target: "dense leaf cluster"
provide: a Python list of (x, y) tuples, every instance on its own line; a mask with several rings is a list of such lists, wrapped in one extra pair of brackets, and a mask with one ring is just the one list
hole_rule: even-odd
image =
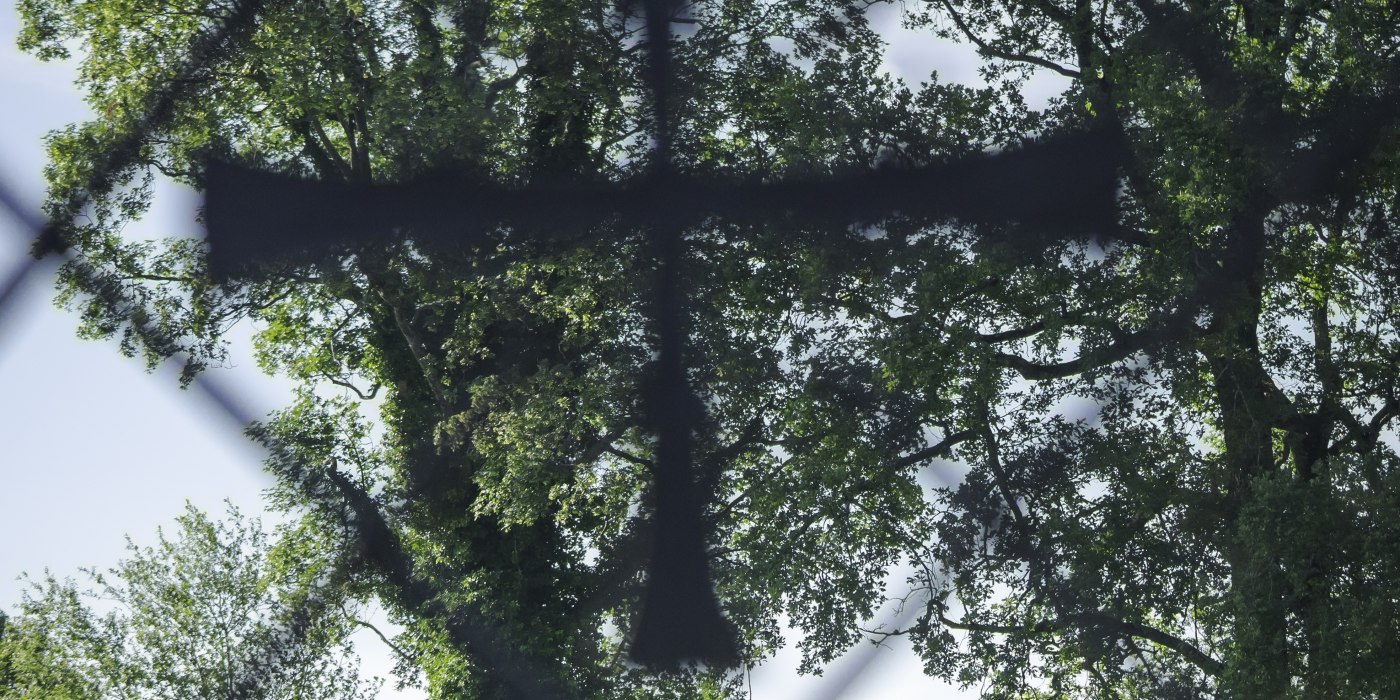
[(172, 538), (160, 531), (155, 547), (139, 547), (128, 538), (129, 557), (107, 571), (84, 570), (84, 585), (46, 573), (41, 580), (32, 580), (15, 617), (0, 627), (0, 697), (21, 699), (38, 698), (86, 699), (245, 698), (256, 700), (363, 699), (373, 697), (376, 687), (358, 676), (358, 662), (347, 643), (354, 605), (329, 588), (334, 598), (310, 598), (308, 583), (336, 578), (335, 568), (315, 544), (315, 538), (282, 526), (275, 543), (258, 521), (245, 519), (235, 508), (219, 523), (188, 504)]

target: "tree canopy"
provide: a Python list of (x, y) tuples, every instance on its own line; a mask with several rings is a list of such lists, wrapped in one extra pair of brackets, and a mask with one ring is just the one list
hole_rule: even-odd
[[(85, 585), (47, 573), (39, 580), (31, 580), (16, 617), (0, 627), (0, 696), (9, 699), (93, 700), (191, 698), (247, 698), (251, 700), (357, 700), (374, 696), (375, 687), (358, 677), (358, 661), (346, 641), (352, 616), (344, 599), (307, 601), (321, 591), (307, 584), (327, 574), (330, 561), (307, 548), (308, 539), (286, 526), (275, 544), (257, 520), (247, 520), (234, 508), (221, 523), (188, 504), (173, 539), (160, 532), (155, 547), (139, 547), (128, 537), (128, 558), (106, 571), (84, 570)], [(292, 624), (304, 624), (301, 643), (286, 651), (291, 658), (273, 667), (264, 662), (270, 649), (281, 649), (278, 640)]]
[[(711, 218), (685, 229), (684, 282), (690, 298), (686, 373), (706, 409), (696, 441), (717, 594), (750, 662), (774, 652), (788, 618), (812, 671), (862, 639), (896, 564), (912, 563), (916, 623), (874, 633), (908, 635), (932, 675), (983, 688), (984, 697), (1389, 697), (1400, 694), (1400, 520), (1395, 443), (1398, 293), (1396, 119), (1399, 38), (1393, 4), (1368, 1), (942, 0), (900, 6), (907, 27), (977, 47), (986, 88), (930, 80), (913, 87), (885, 74), (867, 3), (848, 0), (713, 0), (684, 5), (673, 18), (672, 160), (676, 171), (727, 183), (817, 180), (883, 167), (912, 168), (1111, 123), (1125, 155), (1113, 227), (1090, 236), (891, 213), (869, 227), (783, 216), (764, 221)], [(147, 207), (156, 173), (201, 188), (215, 159), (320, 181), (395, 184), (444, 168), (497, 185), (628, 182), (649, 172), (654, 130), (639, 9), (600, 0), (512, 3), (478, 0), (274, 0), (200, 70), (181, 72), (198, 35), (240, 6), (196, 0), (23, 0), (23, 47), (44, 58), (80, 53), (82, 87), (98, 118), (52, 134), (49, 212), (76, 256), (60, 279), (60, 301), (82, 311), (84, 336), (113, 337), (152, 364), (179, 354), (192, 374), (223, 359), (229, 325), (252, 319), (261, 366), (300, 382), (297, 402), (253, 430), (271, 445), (281, 504), (299, 509), (340, 570), (330, 586), (383, 601), (407, 630), (397, 640), (434, 697), (509, 697), (512, 668), (547, 669), (550, 683), (582, 698), (739, 695), (733, 678), (716, 669), (653, 674), (623, 664), (645, 569), (654, 457), (642, 399), (656, 350), (647, 230), (617, 222), (543, 233), (504, 226), (466, 244), (402, 236), (279, 261), (216, 284), (200, 241), (127, 241), (120, 230)], [(1027, 107), (1022, 86), (1035, 70), (1066, 76), (1069, 87), (1044, 110)], [(966, 472), (954, 483), (931, 485), (927, 470), (954, 461)], [(499, 635), (494, 658), (469, 640), (483, 628)], [(113, 173), (94, 173), (116, 147), (132, 153)], [(154, 120), (152, 94), (180, 93)]]

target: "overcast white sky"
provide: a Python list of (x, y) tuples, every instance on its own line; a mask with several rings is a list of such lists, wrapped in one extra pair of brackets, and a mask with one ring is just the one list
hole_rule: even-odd
[[(51, 271), (31, 277), (12, 304), (0, 310), (0, 381), (7, 399), (0, 403), (0, 577), (0, 608), (13, 610), (20, 596), (19, 572), (75, 575), (79, 566), (109, 567), (124, 555), (124, 533), (140, 544), (152, 542), (156, 526), (169, 526), (186, 501), (218, 515), (226, 498), (248, 514), (264, 514), (259, 492), (271, 482), (259, 467), (260, 455), (225, 418), (192, 392), (179, 390), (172, 372), (145, 373), (140, 362), (120, 357), (113, 343), (80, 341), (75, 337), (76, 317), (53, 306)], [(42, 199), (43, 134), (89, 116), (73, 84), (74, 64), (42, 64), (14, 48), (19, 19), (12, 5), (0, 18), (0, 179), (34, 211)], [(830, 699), (843, 673), (874, 654), (875, 661), (839, 697), (976, 698), (924, 677), (908, 646), (895, 641), (891, 649), (863, 645), (828, 670), (826, 678), (797, 677), (797, 653), (789, 650), (753, 672), (753, 696), (758, 700)], [(885, 67), (916, 86), (935, 66), (943, 79), (978, 84), (973, 57), (967, 50), (898, 28), (898, 6), (876, 7), (876, 22), (892, 43)], [(193, 219), (194, 196), (165, 183), (158, 191), (152, 213), (128, 232), (141, 237), (202, 235)], [(212, 370), (241, 393), (259, 416), (282, 405), (289, 394), (287, 384), (260, 375), (243, 341), (230, 368)], [(29, 236), (19, 223), (0, 210), (0, 279), (25, 259)], [(383, 646), (367, 633), (358, 639), (367, 672), (387, 678), (392, 662)], [(1036, 98), (1044, 98), (1063, 85), (1053, 77), (1037, 83)], [(421, 693), (395, 694), (387, 686), (383, 697), (421, 697)], [(891, 593), (900, 594), (898, 575)]]

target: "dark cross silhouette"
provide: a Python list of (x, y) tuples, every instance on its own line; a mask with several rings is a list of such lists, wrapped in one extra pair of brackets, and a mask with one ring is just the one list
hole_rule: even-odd
[(1033, 225), (1037, 250), (1049, 238), (1089, 234), (1112, 237), (1121, 135), (1111, 126), (1050, 138), (999, 154), (981, 154), (913, 170), (879, 170), (841, 179), (770, 183), (705, 181), (674, 173), (670, 160), (668, 23), (673, 9), (668, 0), (645, 2), (650, 47), (650, 80), (656, 103), (655, 170), (639, 181), (618, 184), (552, 183), (510, 188), (447, 172), (433, 172), (410, 182), (394, 184), (315, 182), (214, 162), (207, 169), (207, 218), (211, 270), (217, 278), (255, 272), (261, 262), (315, 259), (336, 248), (385, 240), (403, 233), (417, 239), (470, 244), (505, 226), (520, 232), (582, 232), (615, 218), (651, 231), (652, 254), (658, 262), (653, 320), (661, 351), (644, 398), (647, 422), (657, 439), (654, 479), (653, 552), (631, 650), (633, 661), (664, 669), (692, 659), (726, 667), (740, 660), (733, 630), (723, 617), (710, 579), (702, 506), (710, 494), (700, 493), (691, 465), (691, 439), (704, 411), (685, 379), (686, 300), (679, 283), (684, 228), (710, 216), (756, 221), (875, 223), (897, 213), (930, 220)]
[(211, 271), (221, 277), (254, 271), (260, 262), (317, 258), (336, 247), (385, 240), (402, 231), (418, 239), (471, 244), (503, 226), (548, 237), (585, 229), (617, 217), (651, 227), (658, 266), (655, 319), (661, 347), (656, 372), (645, 398), (650, 425), (658, 437), (655, 473), (655, 545), (643, 610), (634, 639), (633, 660), (662, 667), (684, 658), (720, 663), (736, 659), (731, 633), (720, 615), (708, 577), (701, 513), (706, 495), (697, 493), (690, 464), (690, 439), (704, 412), (684, 379), (685, 298), (677, 283), (682, 227), (707, 215), (754, 220), (841, 221), (870, 224), (895, 213), (939, 219), (984, 223), (1035, 223), (1035, 237), (1082, 234), (1112, 235), (1118, 137), (1106, 130), (1049, 139), (1011, 152), (971, 157), (917, 170), (878, 171), (838, 180), (765, 184), (708, 182), (672, 175), (612, 186), (591, 184), (506, 188), (440, 173), (409, 183), (379, 185), (310, 181), (214, 162), (207, 171), (207, 217)]

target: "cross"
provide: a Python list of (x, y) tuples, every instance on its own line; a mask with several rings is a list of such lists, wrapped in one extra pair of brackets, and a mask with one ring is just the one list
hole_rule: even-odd
[(634, 662), (668, 668), (691, 659), (726, 667), (739, 661), (733, 630), (722, 615), (710, 579), (703, 511), (705, 499), (692, 473), (690, 438), (705, 414), (685, 378), (686, 298), (678, 283), (686, 226), (709, 216), (760, 222), (775, 220), (874, 223), (898, 213), (926, 220), (1033, 225), (1040, 239), (1093, 234), (1112, 237), (1122, 136), (1111, 126), (1041, 140), (1010, 151), (964, 157), (917, 169), (881, 169), (836, 179), (776, 182), (718, 182), (677, 174), (671, 166), (668, 100), (670, 4), (665, 0), (646, 0), (651, 82), (657, 108), (655, 172), (633, 182), (608, 184), (553, 182), (511, 188), (444, 171), (428, 173), (410, 182), (387, 184), (308, 181), (216, 162), (208, 164), (206, 217), (212, 274), (221, 279), (250, 271), (263, 261), (307, 258), (342, 246), (387, 241), (403, 233), (419, 240), (471, 244), (502, 226), (524, 231), (581, 231), (615, 218), (651, 230), (652, 255), (658, 262), (653, 319), (660, 343), (659, 359), (643, 400), (648, 427), (655, 433), (653, 551), (631, 651)]

